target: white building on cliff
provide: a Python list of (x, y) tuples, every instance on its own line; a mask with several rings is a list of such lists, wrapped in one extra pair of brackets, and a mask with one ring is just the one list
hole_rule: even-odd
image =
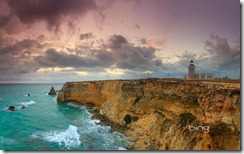
[(195, 61), (191, 60), (189, 65), (188, 68), (188, 74), (186, 75), (184, 75), (184, 79), (213, 79), (214, 77), (215, 76), (211, 73), (204, 73), (196, 74), (195, 71), (196, 70), (195, 67), (194, 62)]

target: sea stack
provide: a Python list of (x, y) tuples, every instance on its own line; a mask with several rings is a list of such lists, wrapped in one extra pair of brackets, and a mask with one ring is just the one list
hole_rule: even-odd
[(49, 93), (47, 94), (52, 95), (56, 95), (56, 92), (53, 86), (51, 87), (53, 88), (51, 88)]
[(8, 109), (10, 111), (15, 111), (16, 110), (15, 106), (9, 106)]

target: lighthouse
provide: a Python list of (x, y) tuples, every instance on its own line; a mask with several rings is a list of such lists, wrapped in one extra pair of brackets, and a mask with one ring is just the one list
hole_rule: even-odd
[(188, 78), (193, 79), (195, 78), (195, 67), (193, 59), (192, 61), (191, 59), (190, 64), (188, 68)]

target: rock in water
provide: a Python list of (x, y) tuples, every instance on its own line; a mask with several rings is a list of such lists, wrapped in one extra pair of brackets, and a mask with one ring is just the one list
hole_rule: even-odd
[(51, 87), (53, 88), (51, 88), (49, 93), (47, 94), (52, 95), (56, 95), (56, 92), (53, 86)]
[(9, 106), (8, 109), (10, 111), (15, 111), (16, 110), (15, 106)]

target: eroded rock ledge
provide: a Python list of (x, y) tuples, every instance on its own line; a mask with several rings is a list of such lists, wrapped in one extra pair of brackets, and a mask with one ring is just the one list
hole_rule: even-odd
[[(101, 115), (105, 117), (110, 121), (124, 127), (126, 125), (128, 129), (125, 130), (125, 135), (136, 144), (134, 146), (136, 150), (240, 150), (240, 80), (192, 80), (170, 79), (140, 79), (136, 80), (111, 80), (97, 81), (75, 82), (66, 82), (58, 94), (58, 102), (62, 103), (67, 102), (75, 102), (79, 104), (89, 103), (94, 104)], [(209, 126), (209, 133), (204, 133), (201, 129), (189, 131), (189, 126)]]

